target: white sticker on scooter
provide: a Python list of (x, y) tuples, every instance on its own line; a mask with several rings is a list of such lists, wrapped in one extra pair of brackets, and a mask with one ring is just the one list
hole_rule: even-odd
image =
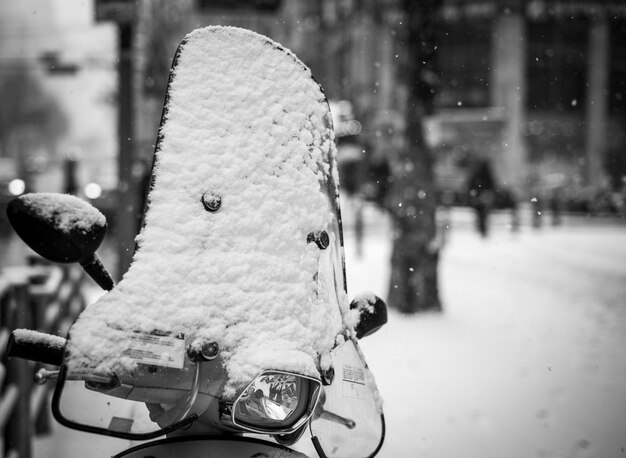
[(346, 396), (358, 399), (365, 399), (366, 394), (365, 377), (364, 369), (358, 367), (347, 365), (343, 365), (343, 378), (342, 376), (343, 383), (343, 395)]
[(182, 369), (184, 365), (185, 349), (185, 342), (183, 337), (162, 336), (150, 334), (130, 332), (116, 331), (125, 334), (125, 338), (128, 346), (121, 354), (132, 359), (139, 363), (158, 366)]

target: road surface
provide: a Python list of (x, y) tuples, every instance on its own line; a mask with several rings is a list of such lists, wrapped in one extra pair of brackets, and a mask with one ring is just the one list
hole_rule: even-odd
[[(481, 239), (473, 230), (470, 212), (455, 213), (440, 262), (440, 280), (444, 314), (403, 316), (392, 311), (388, 325), (362, 342), (365, 354), (376, 376), (384, 399), (388, 435), (380, 457), (496, 458), (501, 457), (594, 457), (609, 458), (626, 456), (626, 225), (571, 219), (562, 227), (534, 230), (524, 223), (518, 232), (511, 232), (507, 214), (495, 217), (491, 238)], [(367, 212), (368, 223), (361, 258), (357, 257), (350, 218), (347, 214), (346, 249), (350, 295), (368, 289), (385, 297), (389, 270), (390, 236), (389, 223), (376, 212)], [(70, 431), (57, 425), (53, 436), (36, 441), (35, 457), (60, 458), (107, 456), (126, 447), (129, 442)]]

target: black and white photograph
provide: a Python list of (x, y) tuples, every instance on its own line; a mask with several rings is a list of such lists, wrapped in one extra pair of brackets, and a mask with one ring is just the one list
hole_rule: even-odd
[(626, 0), (0, 0), (0, 458), (626, 458)]

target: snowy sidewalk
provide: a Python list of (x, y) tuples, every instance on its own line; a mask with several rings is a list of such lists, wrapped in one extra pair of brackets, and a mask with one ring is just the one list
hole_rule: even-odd
[[(381, 457), (520, 457), (626, 457), (626, 231), (621, 227), (596, 227), (547, 229), (540, 231), (525, 230), (514, 236), (502, 226), (489, 240), (482, 240), (469, 229), (453, 231), (440, 261), (441, 293), (445, 310), (442, 315), (404, 317), (392, 312), (388, 326), (363, 342), (364, 351), (384, 397), (388, 432)], [(355, 259), (352, 239), (348, 239), (348, 283), (351, 294), (365, 288), (386, 292), (390, 244), (379, 235), (365, 240), (365, 258)]]
[[(376, 334), (363, 340), (364, 353), (376, 377), (386, 405), (387, 439), (379, 457), (389, 458), (420, 457), (471, 458), (588, 457), (609, 458), (626, 457), (626, 231), (623, 227), (585, 227), (532, 230), (525, 228), (515, 236), (503, 226), (495, 228), (492, 238), (481, 241), (470, 227), (453, 228), (440, 261), (441, 291), (445, 312), (441, 315), (403, 317), (392, 311), (389, 324)], [(348, 281), (351, 296), (367, 289), (384, 296), (387, 288), (390, 244), (385, 224), (367, 230), (363, 258), (357, 259), (352, 231), (346, 233)], [(127, 442), (68, 430), (57, 425), (54, 437), (37, 441), (36, 458), (106, 457), (124, 448)]]

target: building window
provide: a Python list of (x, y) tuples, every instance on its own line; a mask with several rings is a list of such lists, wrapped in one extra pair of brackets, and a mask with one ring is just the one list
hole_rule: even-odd
[(197, 0), (198, 10), (203, 11), (218, 9), (224, 9), (228, 10), (233, 9), (248, 9), (260, 11), (275, 12), (280, 6), (282, 0)]
[(581, 19), (562, 19), (528, 23), (528, 38), (529, 42), (527, 60), (528, 81), (527, 98), (527, 109), (532, 110), (550, 110), (575, 112), (584, 110), (586, 77), (587, 69), (588, 23)]
[(435, 103), (438, 108), (465, 107), (489, 107), (489, 79), (491, 52), (491, 35), (492, 23), (487, 20), (472, 19), (446, 22), (442, 26), (438, 59), (438, 67), (440, 75), (440, 84)]
[(626, 116), (626, 19), (611, 21), (611, 36), (610, 40), (611, 46), (609, 90), (610, 94), (609, 103), (609, 109), (611, 114), (617, 116)]

